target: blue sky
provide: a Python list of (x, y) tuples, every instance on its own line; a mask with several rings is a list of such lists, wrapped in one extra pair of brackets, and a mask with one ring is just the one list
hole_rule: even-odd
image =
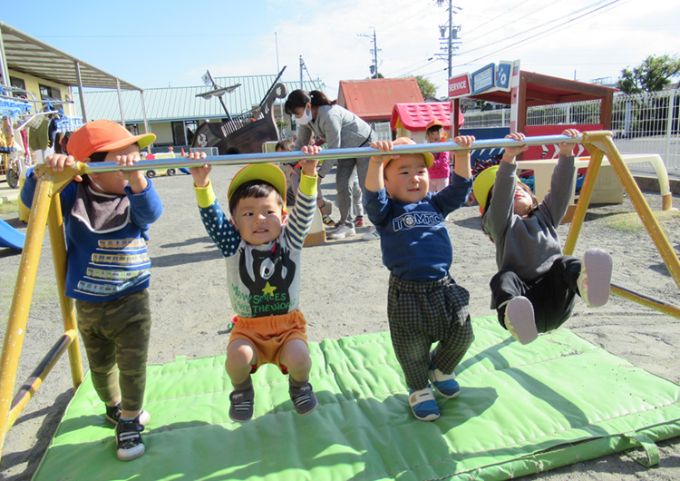
[[(2, 21), (99, 68), (143, 88), (200, 85), (203, 72), (209, 67), (214, 76), (275, 73), (278, 65), (287, 65), (285, 80), (299, 80), (299, 58), (302, 54), (310, 76), (324, 80), (328, 95), (336, 98), (338, 80), (367, 78), (372, 60), (370, 37), (375, 29), (379, 51), (379, 71), (387, 77), (423, 75), (436, 85), (440, 95), (446, 94), (446, 61), (431, 57), (439, 51), (439, 26), (447, 23), (446, 9), (434, 0), (264, 0), (207, 2), (123, 0), (113, 2), (24, 0), (20, 7), (3, 10)], [(453, 3), (461, 9), (454, 16), (454, 25), (460, 25), (462, 42), (457, 56), (453, 58), (453, 75), (470, 72), (493, 61), (521, 59), (522, 69), (586, 81), (601, 77), (618, 77), (622, 68), (636, 66), (649, 54), (680, 55), (680, 2), (667, 0), (574, 0), (570, 2), (545, 0), (460, 0)]]

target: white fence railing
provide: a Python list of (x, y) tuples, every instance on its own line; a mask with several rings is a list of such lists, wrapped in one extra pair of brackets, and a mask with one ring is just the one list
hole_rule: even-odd
[[(674, 89), (659, 92), (631, 95), (621, 93), (615, 94), (613, 103), (612, 130), (615, 134), (614, 139), (619, 151), (624, 154), (653, 153), (659, 154), (663, 159), (669, 174), (680, 177), (680, 90)], [(529, 108), (527, 114), (527, 125), (587, 124), (599, 123), (599, 101), (587, 101), (564, 104)], [(508, 127), (510, 120), (510, 109), (506, 108), (497, 110), (465, 112), (465, 128)], [(653, 173), (652, 168), (642, 164), (637, 164), (631, 168), (637, 172)]]

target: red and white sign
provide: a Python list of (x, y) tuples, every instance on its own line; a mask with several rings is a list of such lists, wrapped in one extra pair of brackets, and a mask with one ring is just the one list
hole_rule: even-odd
[(470, 94), (470, 84), (468, 74), (464, 74), (459, 76), (453, 77), (448, 80), (448, 94), (449, 98), (456, 98), (466, 96)]

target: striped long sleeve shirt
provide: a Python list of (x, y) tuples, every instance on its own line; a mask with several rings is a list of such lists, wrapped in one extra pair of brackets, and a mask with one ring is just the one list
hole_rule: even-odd
[(231, 304), (236, 314), (243, 317), (259, 317), (283, 314), (298, 309), (299, 305), (301, 249), (305, 238), (310, 229), (316, 206), (316, 177), (302, 175), (296, 202), (278, 238), (269, 243), (256, 246), (246, 243), (225, 214), (215, 197), (211, 184), (204, 188), (195, 188), (202, 221), (208, 233), (226, 259), (228, 287)]

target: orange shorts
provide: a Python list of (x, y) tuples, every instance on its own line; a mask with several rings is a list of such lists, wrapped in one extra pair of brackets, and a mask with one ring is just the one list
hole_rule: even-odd
[(229, 339), (229, 344), (238, 339), (246, 340), (254, 346), (256, 363), (253, 367), (252, 373), (261, 365), (269, 363), (278, 365), (283, 373), (287, 374), (287, 368), (280, 363), (281, 350), (286, 343), (294, 338), (307, 342), (305, 317), (298, 309), (289, 313), (284, 314), (253, 318), (236, 316), (233, 329)]

